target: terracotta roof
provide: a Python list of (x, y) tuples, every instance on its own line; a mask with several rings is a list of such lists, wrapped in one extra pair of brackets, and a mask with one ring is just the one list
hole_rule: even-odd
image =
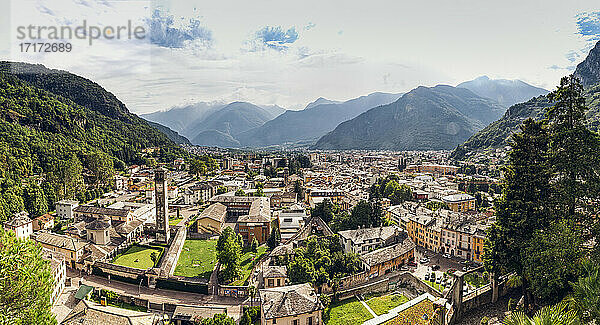
[(266, 319), (270, 319), (298, 315), (315, 312), (324, 308), (313, 288), (309, 283), (260, 290), (260, 297), (264, 315)]

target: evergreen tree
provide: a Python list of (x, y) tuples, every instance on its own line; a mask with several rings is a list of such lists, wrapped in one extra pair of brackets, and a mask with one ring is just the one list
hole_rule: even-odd
[[(553, 106), (546, 108), (547, 118), (549, 123), (550, 145), (549, 158), (553, 181), (553, 196), (555, 209), (562, 212), (564, 218), (573, 218), (580, 222), (588, 223), (598, 218), (585, 218), (590, 209), (589, 202), (594, 202), (599, 198), (600, 190), (600, 181), (598, 173), (600, 163), (599, 156), (600, 146), (597, 134), (586, 128), (585, 121), (585, 114), (588, 109), (585, 104), (585, 99), (582, 95), (583, 87), (575, 76), (571, 75), (561, 79), (560, 86), (548, 96), (550, 100), (556, 102)], [(593, 209), (591, 212), (596, 213)]]
[(522, 254), (524, 269), (524, 277), (529, 283), (530, 290), (535, 297), (545, 303), (549, 302), (555, 303), (561, 300), (570, 287), (569, 282), (575, 281), (579, 272), (581, 261), (583, 256), (581, 231), (573, 221), (567, 220), (561, 220), (553, 223), (549, 228), (537, 230)]
[(267, 245), (271, 250), (278, 246), (281, 241), (281, 236), (279, 228), (280, 227), (276, 224), (272, 227), (271, 232), (269, 237), (267, 240)]
[(255, 253), (257, 253), (258, 249), (258, 242), (256, 238), (253, 238), (251, 244), (251, 251)]
[(50, 301), (53, 288), (53, 278), (50, 263), (42, 258), (41, 247), (29, 240), (18, 240), (12, 231), (4, 231), (0, 226), (0, 293), (0, 324), (57, 324), (51, 311), (51, 305)]
[(40, 186), (32, 182), (23, 190), (23, 194), (25, 209), (29, 214), (30, 218), (35, 218), (44, 214), (48, 212), (48, 207), (44, 192)]
[(237, 236), (230, 227), (226, 227), (218, 239), (216, 248), (217, 254), (217, 258), (222, 267), (220, 274), (222, 281), (227, 282), (233, 281), (235, 279), (240, 275), (240, 265), (241, 247)]
[[(545, 208), (549, 190), (549, 179), (547, 155), (548, 139), (547, 132), (542, 123), (528, 119), (520, 126), (521, 132), (513, 134), (511, 141), (512, 150), (509, 154), (509, 160), (504, 172), (504, 180), (501, 198), (496, 201), (496, 224), (489, 229), (484, 252), (484, 260), (488, 269), (497, 273), (504, 272), (514, 272), (523, 278), (523, 289), (528, 290), (528, 281), (525, 275), (523, 257), (533, 235), (537, 229), (548, 226), (550, 215)], [(527, 304), (530, 299), (529, 295), (525, 294)]]

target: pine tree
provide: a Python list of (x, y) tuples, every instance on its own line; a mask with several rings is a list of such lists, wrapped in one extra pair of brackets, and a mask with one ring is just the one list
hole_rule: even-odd
[(0, 226), (0, 293), (0, 324), (57, 324), (51, 311), (51, 305), (50, 300), (53, 288), (53, 278), (50, 263), (42, 258), (41, 247), (29, 240), (18, 240), (12, 231), (4, 231)]
[[(545, 208), (549, 190), (549, 179), (547, 154), (548, 146), (548, 137), (546, 129), (542, 123), (527, 119), (521, 126), (521, 132), (513, 134), (511, 140), (512, 150), (509, 155), (509, 161), (504, 171), (504, 180), (501, 198), (496, 203), (497, 211), (496, 215), (497, 221), (488, 231), (484, 256), (485, 263), (488, 269), (495, 272), (515, 272), (520, 276), (524, 275), (523, 255), (536, 229), (549, 226), (550, 221), (548, 212)], [(523, 278), (524, 283), (523, 288), (527, 290), (527, 279)]]
[(561, 79), (560, 85), (548, 98), (556, 103), (547, 109), (547, 118), (549, 123), (550, 145), (549, 159), (551, 172), (554, 180), (553, 187), (553, 198), (555, 209), (563, 214), (564, 218), (573, 218), (580, 222), (588, 222), (592, 218), (585, 218), (586, 211), (589, 207), (588, 202), (598, 199), (600, 191), (600, 181), (598, 173), (598, 168), (600, 161), (598, 157), (600, 146), (597, 134), (587, 129), (585, 122), (585, 114), (588, 109), (585, 104), (585, 99), (582, 95), (583, 88), (578, 79), (572, 75)]

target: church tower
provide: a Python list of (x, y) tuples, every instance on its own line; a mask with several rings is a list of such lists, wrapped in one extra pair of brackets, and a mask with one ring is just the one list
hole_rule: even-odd
[(156, 241), (164, 243), (168, 243), (170, 235), (169, 228), (168, 205), (168, 191), (166, 179), (166, 171), (161, 168), (155, 170), (155, 193), (156, 215)]

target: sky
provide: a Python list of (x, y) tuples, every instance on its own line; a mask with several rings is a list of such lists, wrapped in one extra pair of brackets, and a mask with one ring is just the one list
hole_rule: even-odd
[[(0, 11), (10, 16), (0, 21), (0, 59), (44, 64), (48, 67), (66, 70), (93, 80), (115, 94), (132, 112), (141, 114), (197, 102), (218, 102), (247, 101), (261, 105), (275, 104), (288, 109), (301, 109), (320, 96), (334, 100), (346, 100), (378, 91), (395, 93), (406, 92), (420, 85), (455, 84), (484, 75), (494, 78), (519, 79), (536, 86), (553, 89), (561, 77), (570, 73), (600, 38), (600, 7), (596, 1), (522, 1), (443, 0), (407, 1), (307, 0), (303, 1), (267, 0), (170, 1), (44, 0), (1, 0)], [(18, 39), (18, 28), (29, 26), (81, 26), (84, 19), (87, 24), (104, 28), (108, 26), (142, 26), (146, 32), (144, 39), (95, 39), (89, 45), (89, 39), (60, 39), (72, 43), (73, 51), (60, 53), (23, 53), (20, 43), (31, 42), (31, 38)], [(46, 34), (36, 41), (58, 42)]]

